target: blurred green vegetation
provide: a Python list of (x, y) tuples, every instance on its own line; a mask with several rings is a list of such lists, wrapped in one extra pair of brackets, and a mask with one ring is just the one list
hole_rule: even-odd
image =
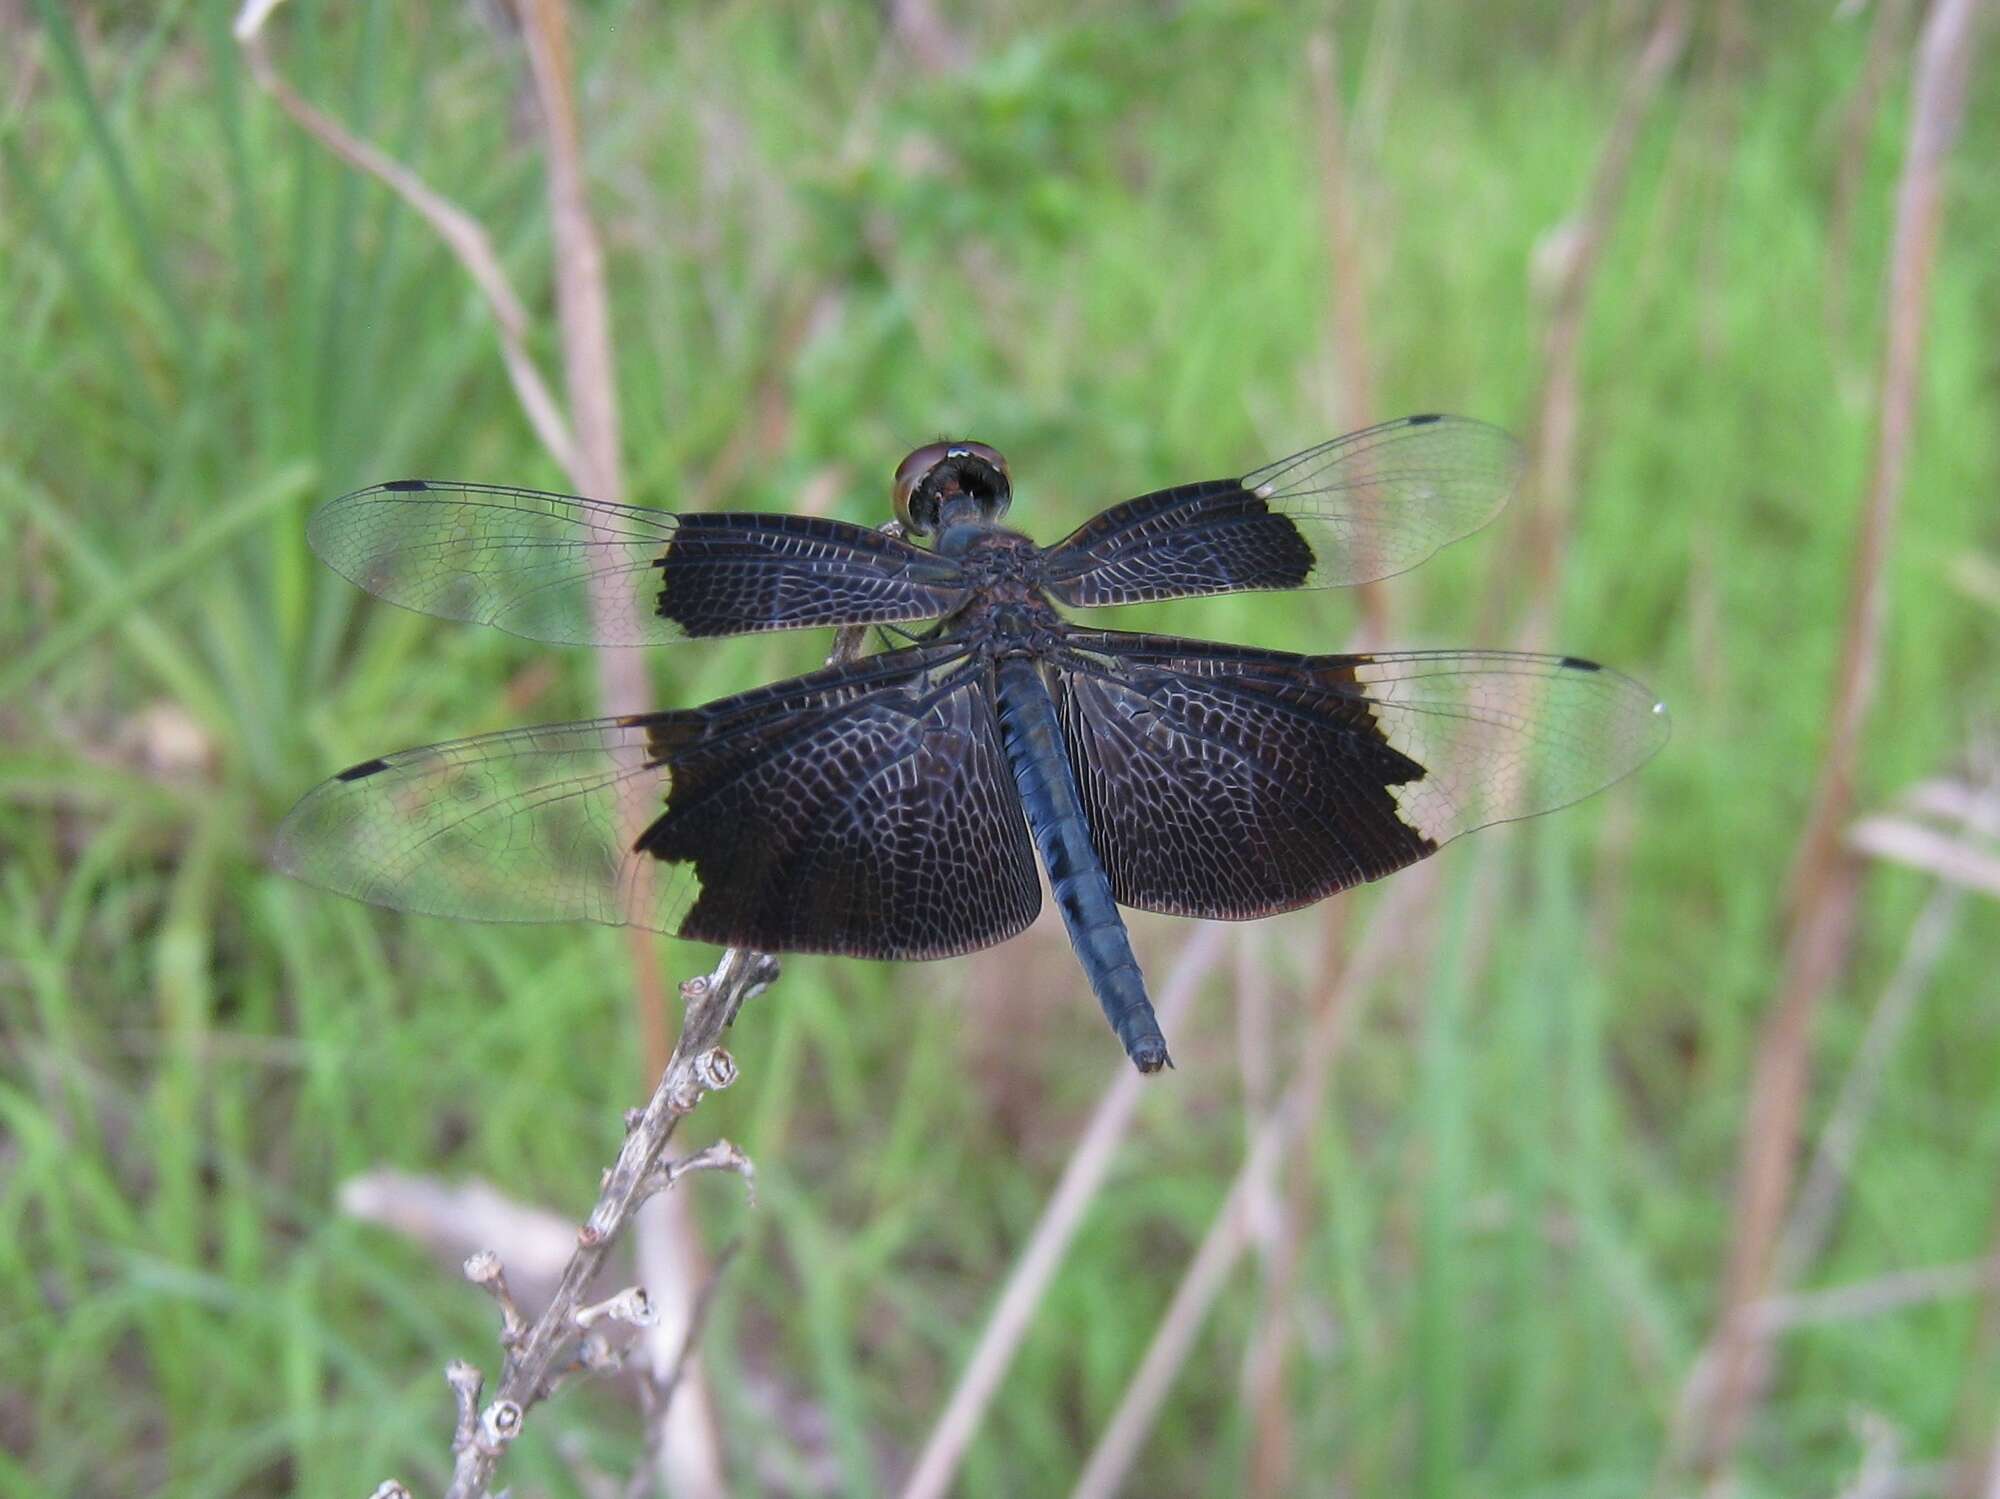
[[(306, 551), (303, 518), (325, 496), (409, 473), (563, 487), (517, 410), (476, 295), (420, 222), (303, 137), (246, 77), (219, 1), (71, 7), (44, 0), (7, 35), (0, 186), (0, 1028), (0, 1491), (28, 1494), (361, 1494), (390, 1472), (435, 1492), (447, 1461), (446, 1357), (493, 1357), (491, 1306), (406, 1241), (336, 1211), (337, 1184), (375, 1165), (487, 1179), (578, 1215), (643, 1089), (623, 941), (601, 930), (476, 928), (369, 911), (271, 876), (261, 850), (277, 816), (330, 769), (402, 745), (594, 710), (590, 660), (372, 605)], [(1868, 22), (1800, 3), (1755, 11), (1724, 65), (1708, 11), (1643, 136), (1585, 325), (1580, 466), (1555, 642), (1645, 677), (1674, 707), (1676, 739), (1639, 777), (1581, 809), (1447, 852), (1441, 924), (1360, 1017), (1297, 1184), (1308, 1213), (1287, 1396), (1298, 1493), (1630, 1495), (1652, 1484), (1690, 1363), (1712, 1325), (1755, 1030), (1773, 995), (1784, 879), (1822, 741), (1867, 454), (1891, 188), (1900, 157), (1906, 48), (1868, 135), (1845, 259), (1830, 237), (1843, 108), (1861, 74)], [(614, 4), (575, 17), (592, 187), (607, 241), (631, 497), (782, 510), (820, 492), (838, 515), (875, 523), (903, 451), (940, 432), (976, 434), (1011, 456), (1022, 528), (1051, 540), (1105, 503), (1167, 481), (1240, 470), (1331, 431), (1330, 278), (1306, 40), (1327, 18), (1284, 7), (1019, 7), (954, 15), (975, 61), (940, 74), (914, 66), (871, 6)], [(687, 1184), (714, 1244), (744, 1234), (705, 1351), (742, 1488), (829, 1462), (842, 1492), (878, 1492), (913, 1454), (1093, 1101), (1122, 1060), (1051, 922), (1004, 950), (925, 969), (804, 958), (735, 1028), (743, 1081), (694, 1117), (688, 1139), (735, 1138), (760, 1165), (760, 1207), (716, 1177)], [(1413, 3), (1345, 6), (1336, 19), (1380, 415), (1445, 408), (1522, 427), (1540, 374), (1536, 249), (1580, 202), (1644, 20), (1623, 8)], [(2000, 257), (2000, 88), (1985, 78), (1954, 162), (1863, 802), (1950, 767), (1991, 713), (2000, 617), (1953, 583), (1954, 563), (2000, 545)], [(1235, 970), (1212, 978), (968, 1460), (966, 1494), (1051, 1492), (1071, 1481), (1142, 1351), (1242, 1151)], [(517, 45), (482, 7), (400, 7), (288, 5), (270, 29), (285, 74), (489, 224), (555, 362), (541, 160)], [(1888, 1072), (1817, 1286), (1990, 1253), (2000, 1137), (2000, 927), (1971, 909)], [(1790, 1334), (1748, 1449), (1749, 1493), (1830, 1493), (1860, 1464), (1859, 1412), (1881, 1417), (1913, 1464), (1949, 1460), (1996, 1387), (1973, 1296)], [(1260, 1291), (1248, 1267), (1225, 1297), (1148, 1445), (1134, 1492), (1233, 1492), (1254, 1435), (1238, 1378)], [(1391, 587), (1399, 644), (1505, 644), (1514, 538), (1507, 521)], [(1874, 872), (1857, 921), (1854, 975), (1816, 1031), (1815, 1128), (1926, 887), (1916, 875)], [(508, 1462), (517, 1493), (584, 1493), (556, 1435), (620, 1473), (640, 1440), (626, 1402), (602, 1389), (549, 1406)], [(1347, 597), (1233, 599), (1126, 616), (1222, 638), (1334, 650), (1353, 622)], [(815, 664), (824, 636), (657, 652), (659, 701), (686, 704)], [(1321, 910), (1253, 930), (1250, 960), (1285, 1041), (1325, 991)], [(1186, 928), (1137, 917), (1142, 958), (1163, 973)], [(710, 951), (671, 943), (668, 973), (706, 972)]]

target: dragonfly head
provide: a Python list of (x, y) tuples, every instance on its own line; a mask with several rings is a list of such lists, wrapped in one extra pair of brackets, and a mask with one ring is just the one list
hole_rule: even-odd
[(893, 492), (896, 514), (913, 537), (927, 536), (959, 523), (997, 521), (1010, 507), (1011, 487), (1006, 459), (995, 449), (980, 442), (951, 440), (918, 447), (903, 460), (895, 474)]

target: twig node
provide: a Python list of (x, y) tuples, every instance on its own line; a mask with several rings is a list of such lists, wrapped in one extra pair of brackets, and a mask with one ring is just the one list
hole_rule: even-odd
[(695, 1076), (707, 1090), (716, 1091), (728, 1088), (738, 1077), (737, 1063), (725, 1048), (715, 1047), (697, 1057), (694, 1063)]
[(658, 1321), (658, 1310), (643, 1286), (633, 1285), (598, 1303), (577, 1309), (572, 1318), (578, 1327), (587, 1329), (599, 1321), (608, 1319), (637, 1327), (651, 1326)]
[(524, 1410), (517, 1401), (502, 1398), (487, 1406), (480, 1418), (479, 1433), (481, 1443), (488, 1451), (499, 1451), (519, 1436), (524, 1420)]
[(468, 1280), (476, 1284), (489, 1285), (502, 1275), (502, 1265), (498, 1254), (490, 1249), (481, 1249), (468, 1256), (463, 1265), (463, 1272)]

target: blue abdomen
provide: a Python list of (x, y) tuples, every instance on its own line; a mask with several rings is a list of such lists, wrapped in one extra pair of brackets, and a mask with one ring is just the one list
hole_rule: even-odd
[(1053, 701), (1036, 665), (1025, 658), (1011, 658), (998, 664), (997, 687), (1003, 737), (1021, 800), (1054, 895), (1074, 947), (1111, 1025), (1140, 1071), (1155, 1072), (1170, 1060), (1106, 874), (1093, 847)]

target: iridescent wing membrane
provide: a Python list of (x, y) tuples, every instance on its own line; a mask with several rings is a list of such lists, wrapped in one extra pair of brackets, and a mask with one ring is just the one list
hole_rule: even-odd
[(685, 514), (502, 486), (411, 480), (365, 489), (331, 501), (312, 516), (308, 534), (315, 551), (340, 575), (392, 603), (438, 617), (488, 624), (531, 639), (561, 644), (642, 645), (681, 639), (833, 625), (934, 619), (963, 603), (966, 592), (957, 563), (875, 530), (827, 518), (781, 514)]
[(1465, 831), (1566, 806), (1617, 780), (1650, 757), (1668, 737), (1668, 718), (1649, 692), (1630, 678), (1579, 658), (1486, 650), (1307, 656), (1156, 636), (1075, 631), (1054, 676), (1069, 749), (1095, 846), (1120, 905), (1197, 917), (1247, 920), (1292, 908), (1416, 862)]
[(942, 643), (884, 653), (693, 709), (507, 731), (402, 752), (355, 766), (309, 793), (280, 826), (275, 862), (289, 874), (358, 899), (422, 913), (502, 921), (587, 920), (640, 926), (729, 945), (886, 958), (935, 958), (991, 945), (1027, 927), (1041, 903), (1033, 856), (982, 674), (965, 669), (963, 649)]
[(1125, 501), (1097, 515), (1048, 553), (1044, 577), (1054, 597), (1072, 606), (1103, 606), (1250, 590), (1347, 586), (1386, 577), (1415, 566), (1449, 543), (1485, 525), (1503, 507), (1519, 477), (1519, 447), (1505, 432), (1477, 421), (1421, 414), (1382, 424), (1307, 449), (1242, 476), (1169, 488)]

